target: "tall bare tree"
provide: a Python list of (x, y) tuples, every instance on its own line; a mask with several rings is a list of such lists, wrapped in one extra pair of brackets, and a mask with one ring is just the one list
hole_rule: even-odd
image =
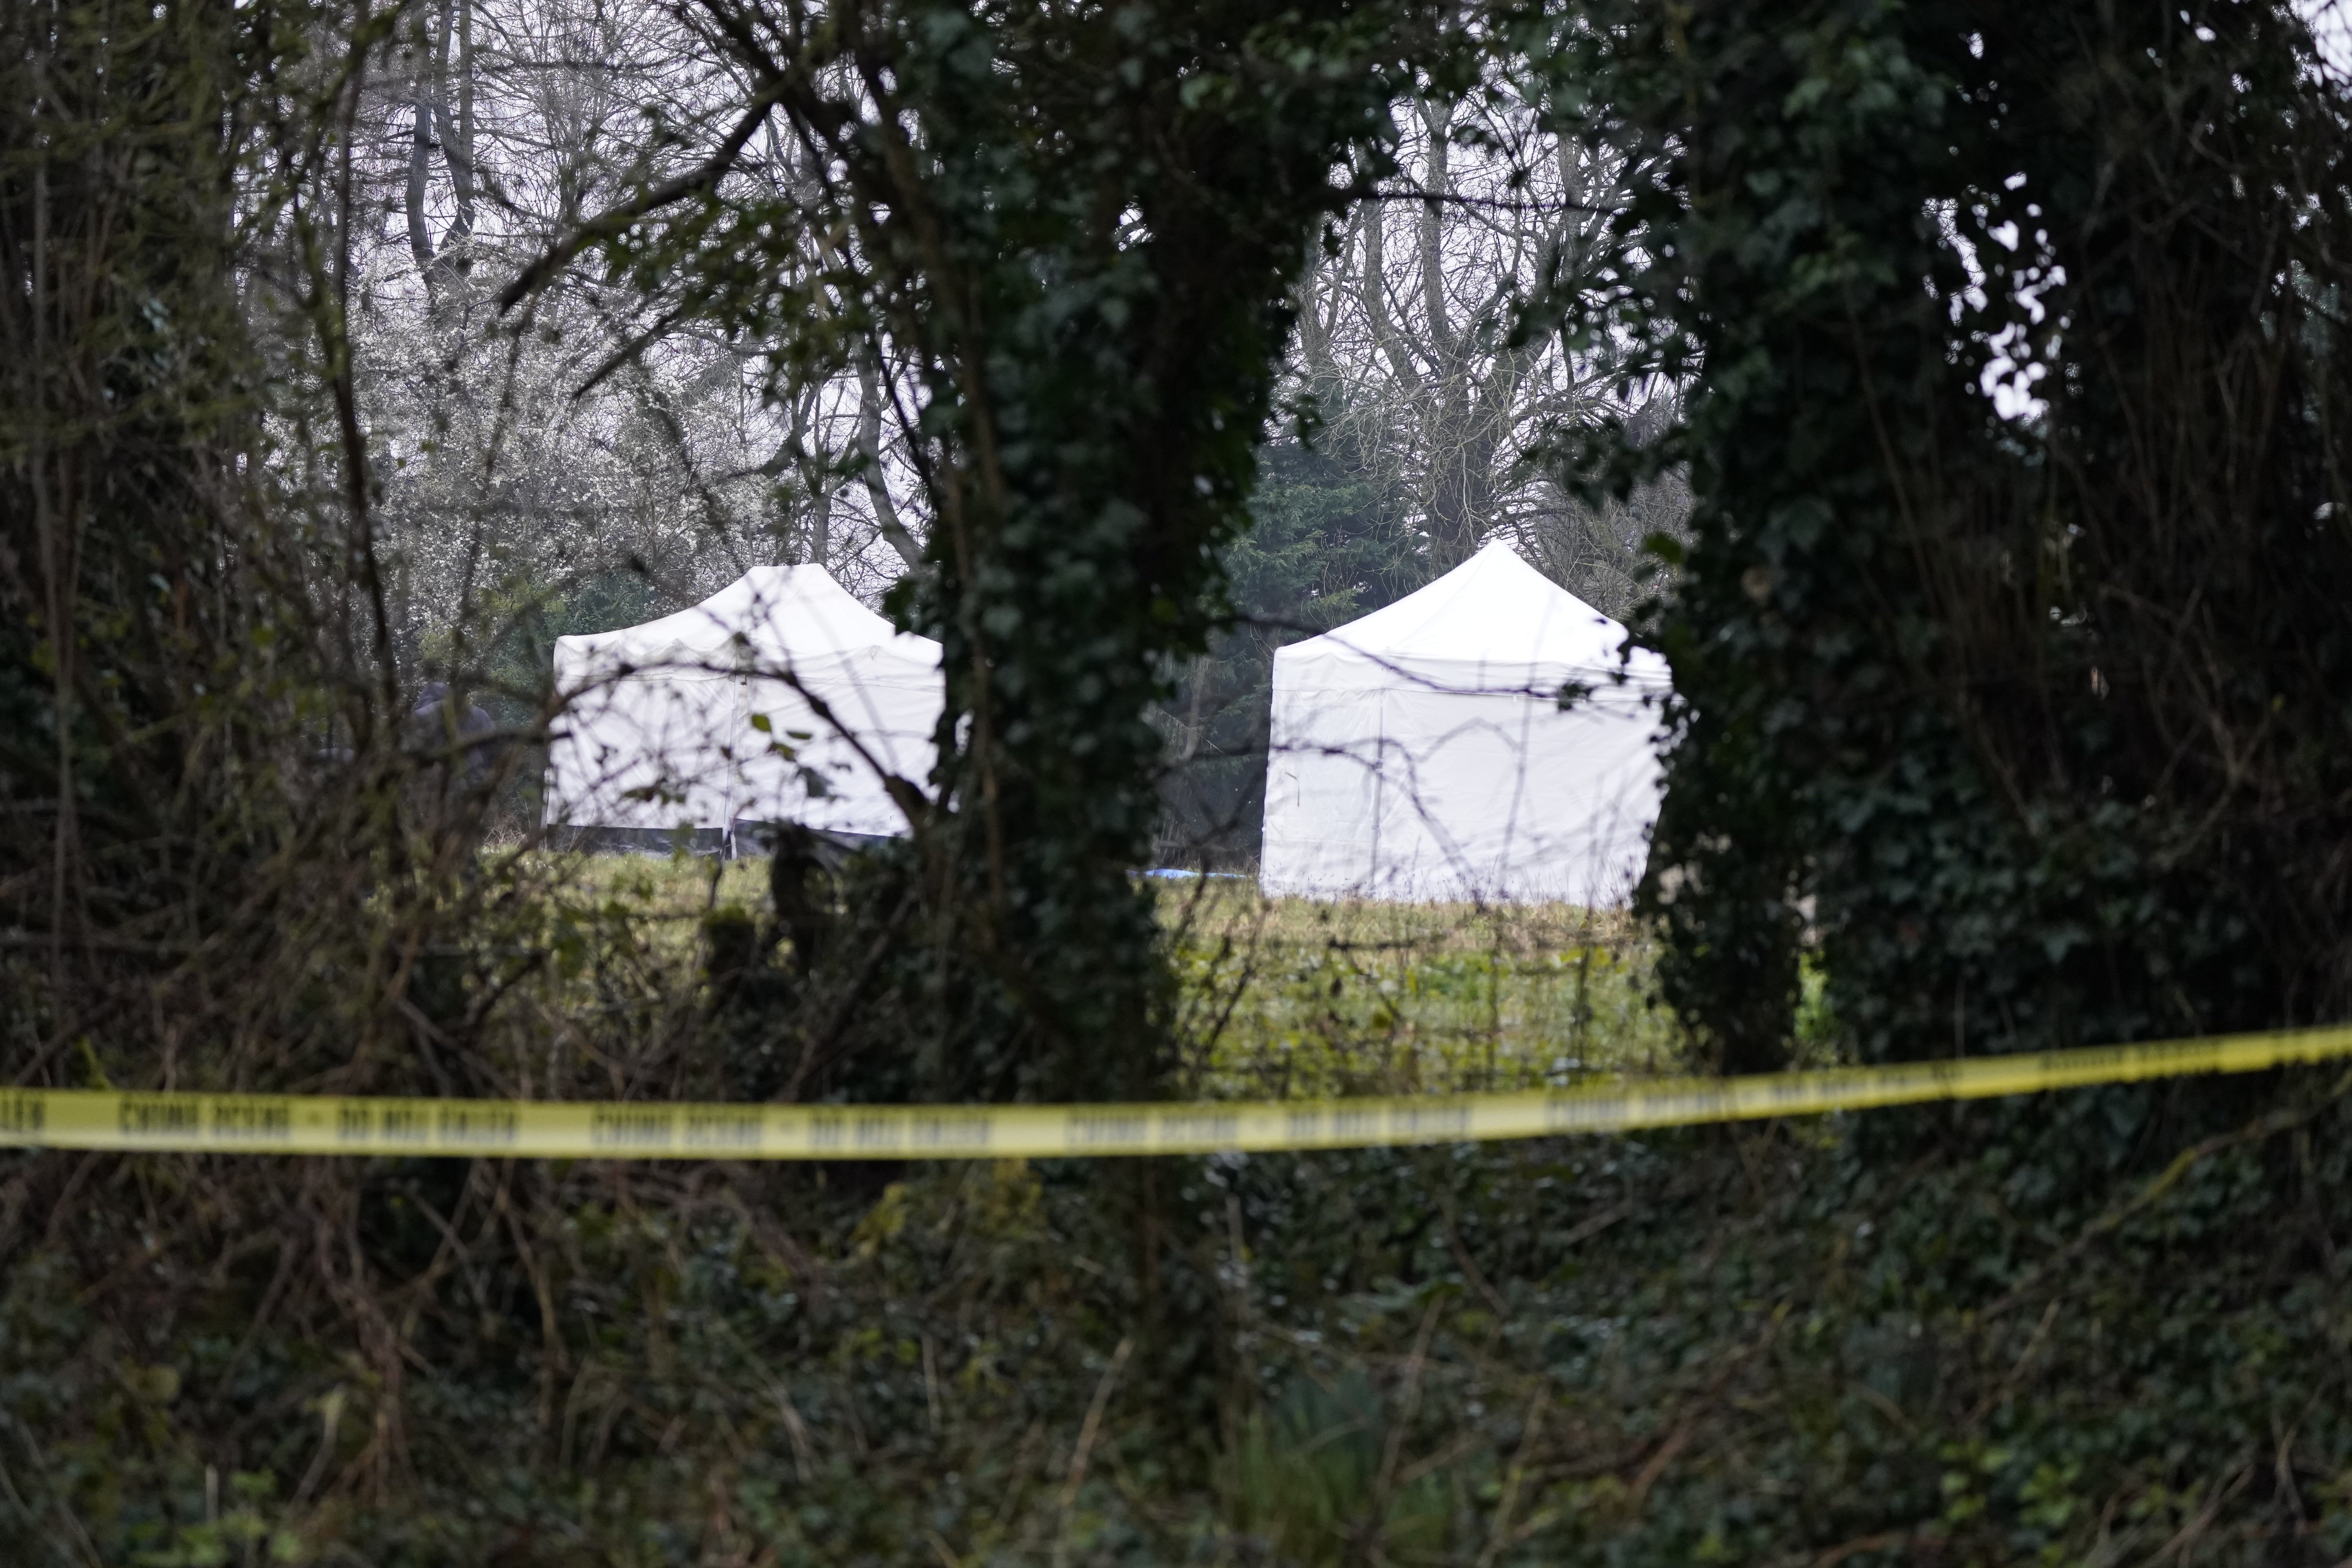
[(1601, 607), (1622, 614), (1636, 596), (1642, 537), (1678, 527), (1684, 508), (1678, 486), (1661, 486), (1626, 504), (1594, 507), (1577, 500), (1561, 470), (1561, 436), (1613, 415), (1659, 423), (1672, 413), (1670, 390), (1626, 381), (1625, 367), (1610, 345), (1574, 347), (1556, 332), (1527, 330), (1520, 308), (1543, 280), (1574, 271), (1611, 242), (1608, 224), (1626, 197), (1628, 170), (1543, 132), (1531, 108), (1500, 83), (1474, 97), (1415, 101), (1399, 129), (1407, 155), (1400, 176), (1359, 205), (1334, 253), (1320, 258), (1303, 284), (1296, 374), (1330, 422), (1326, 444), (1352, 464), (1379, 477), (1422, 531), (1429, 575), (1450, 569), (1497, 533), (1516, 538), (1531, 559)]

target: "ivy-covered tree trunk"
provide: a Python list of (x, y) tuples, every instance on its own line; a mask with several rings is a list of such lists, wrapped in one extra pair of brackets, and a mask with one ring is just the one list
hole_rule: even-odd
[(1817, 937), (1834, 1018), (1867, 1058), (2011, 1049), (2336, 1016), (2352, 1005), (2352, 642), (2341, 610), (2351, 589), (2341, 310), (2347, 268), (2347, 107), (2288, 5), (1737, 3), (1631, 16), (1579, 45), (1622, 131), (1674, 155), (1637, 217), (1651, 237), (1642, 301), (1674, 326), (1699, 386), (1685, 435), (1700, 510), (1683, 575), (1651, 626), (1676, 673), (1667, 794), (1644, 900), (1673, 935), (1667, 988), (1726, 1065), (1767, 1066), (1784, 1049), (1801, 943)]
[(923, 564), (891, 602), (902, 623), (944, 644), (947, 698), (931, 805), (919, 809), (906, 885), (874, 896), (907, 910), (908, 961), (889, 970), (920, 1046), (911, 1083), (932, 1094), (1072, 1096), (1144, 1093), (1162, 1064), (1166, 978), (1150, 899), (1135, 879), (1151, 847), (1160, 738), (1145, 717), (1172, 663), (1202, 649), (1223, 599), (1216, 549), (1240, 530), (1291, 319), (1288, 293), (1322, 220), (1348, 199), (1334, 171), (1381, 162), (1392, 132), (1385, 114), (1412, 7), (1333, 0), (1272, 16), (1246, 3), (1030, 9), (914, 0), (812, 20), (791, 5), (709, 6), (759, 94), (741, 126), (778, 119), (806, 172), (761, 200), (738, 187), (661, 236), (616, 231), (620, 251), (655, 289), (682, 289), (693, 310), (789, 345), (780, 380), (863, 363), (877, 340), (919, 394), (919, 455), (931, 520)]

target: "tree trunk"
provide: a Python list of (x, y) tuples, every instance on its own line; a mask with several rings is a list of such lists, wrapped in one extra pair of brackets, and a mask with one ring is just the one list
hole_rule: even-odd
[[(430, 91), (434, 125), (451, 179), (457, 212), (445, 237), (444, 264), (461, 275), (470, 270), (469, 241), (476, 221), (476, 182), (470, 21), (471, 0), (444, 0)], [(456, 66), (457, 105), (454, 121), (448, 107), (452, 39), (457, 40)]]
[(868, 363), (860, 366), (860, 410), (858, 445), (865, 483), (879, 531), (910, 572), (918, 568), (922, 561), (922, 549), (900, 520), (887, 486), (880, 460), (880, 433), (884, 396), (877, 367)]
[(430, 289), (436, 252), (427, 224), (425, 202), (430, 174), (430, 157), (433, 142), (431, 124), (431, 55), (429, 49), (418, 49), (416, 55), (413, 96), (413, 132), (404, 197), (408, 246), (420, 276)]

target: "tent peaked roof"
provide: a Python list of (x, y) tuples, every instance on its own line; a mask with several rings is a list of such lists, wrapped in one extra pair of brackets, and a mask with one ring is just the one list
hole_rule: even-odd
[(898, 631), (887, 620), (861, 605), (820, 565), (757, 566), (702, 603), (641, 625), (603, 633), (559, 638), (559, 646), (580, 655), (596, 655), (637, 665), (715, 659), (731, 654), (740, 633), (753, 658), (767, 663), (799, 664), (879, 647), (936, 668), (941, 653), (933, 641)]
[(1363, 659), (1404, 667), (1479, 667), (1495, 671), (1599, 670), (1616, 665), (1626, 629), (1538, 573), (1499, 539), (1438, 580), (1390, 605), (1316, 638), (1282, 649), (1286, 660)]

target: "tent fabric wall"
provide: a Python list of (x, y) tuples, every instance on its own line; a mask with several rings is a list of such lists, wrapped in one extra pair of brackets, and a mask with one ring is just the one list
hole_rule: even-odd
[[(1622, 901), (1641, 872), (1657, 806), (1660, 772), (1652, 743), (1656, 718), (1645, 700), (1668, 689), (1664, 663), (1643, 649), (1623, 661), (1624, 628), (1551, 583), (1498, 542), (1422, 591), (1333, 632), (1277, 652), (1260, 885), (1270, 894), (1416, 900)], [(1592, 695), (1563, 712), (1555, 694), (1571, 680), (1591, 687)]]
[(553, 677), (567, 703), (551, 746), (544, 809), (549, 825), (646, 831), (730, 831), (738, 822), (796, 821), (823, 831), (867, 837), (904, 833), (908, 826), (882, 784), (883, 771), (921, 784), (931, 773), (943, 694), (938, 643), (898, 632), (842, 589), (820, 566), (758, 567), (700, 605), (635, 627), (557, 640)]

